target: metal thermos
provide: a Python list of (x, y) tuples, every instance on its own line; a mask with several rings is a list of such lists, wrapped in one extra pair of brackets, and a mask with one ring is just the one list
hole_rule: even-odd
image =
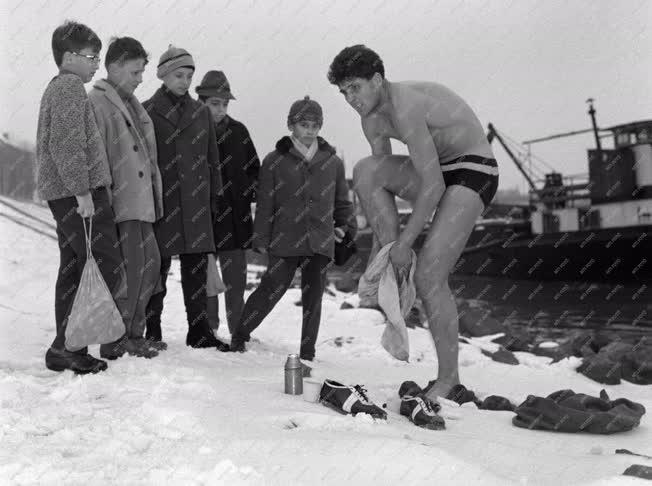
[(287, 359), (285, 365), (285, 394), (300, 395), (303, 393), (303, 386), (302, 365), (298, 355), (296, 354), (290, 354)]

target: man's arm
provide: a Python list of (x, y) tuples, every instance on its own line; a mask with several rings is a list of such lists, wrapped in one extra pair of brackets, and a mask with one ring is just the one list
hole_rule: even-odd
[(410, 158), (417, 173), (419, 185), (417, 196), (411, 215), (405, 227), (399, 236), (397, 243), (402, 246), (410, 248), (416, 239), (432, 216), (445, 190), (445, 185), (436, 148), (426, 122), (426, 106), (417, 102), (412, 102), (406, 109), (406, 115), (399, 118), (397, 122), (399, 131), (408, 147)]
[(391, 142), (389, 138), (378, 133), (376, 117), (370, 117), (362, 118), (362, 125), (363, 131), (371, 147), (372, 155), (376, 156), (381, 155), (388, 155), (392, 154)]

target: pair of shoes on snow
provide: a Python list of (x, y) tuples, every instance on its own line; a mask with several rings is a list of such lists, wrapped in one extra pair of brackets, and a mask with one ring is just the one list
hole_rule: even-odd
[(82, 374), (97, 373), (106, 370), (108, 366), (105, 361), (95, 358), (89, 354), (84, 354), (51, 348), (46, 352), (45, 363), (47, 368), (53, 371), (62, 372), (60, 371), (70, 370), (77, 374)]
[(355, 415), (359, 413), (370, 414), (373, 418), (382, 419), (387, 419), (387, 413), (382, 409), (369, 400), (365, 390), (361, 385), (349, 386), (327, 379), (323, 384), (320, 392), (319, 401), (326, 406), (342, 414), (350, 414)]
[(420, 427), (432, 430), (441, 430), (445, 429), (445, 420), (437, 413), (441, 408), (440, 404), (428, 398), (422, 389), (414, 381), (406, 381), (400, 386), (398, 394), (401, 399), (400, 414), (409, 418), (411, 422)]
[(207, 330), (203, 330), (196, 331), (192, 329), (188, 332), (186, 340), (186, 345), (195, 348), (215, 348), (221, 352), (226, 352), (230, 351), (230, 346), (216, 337), (207, 326)]
[[(112, 343), (104, 344), (100, 345), (100, 356), (105, 359), (114, 360), (119, 358), (126, 354), (137, 357), (141, 357), (150, 359), (159, 355), (158, 351), (155, 347), (150, 345), (150, 341), (143, 338), (127, 338), (125, 335), (124, 337)], [(163, 344), (166, 347), (165, 343), (159, 342), (158, 346), (162, 348)]]

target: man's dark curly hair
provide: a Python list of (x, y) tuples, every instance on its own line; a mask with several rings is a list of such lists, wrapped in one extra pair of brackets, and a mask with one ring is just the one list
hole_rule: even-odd
[(348, 79), (357, 77), (367, 79), (371, 79), (375, 73), (379, 73), (384, 79), (385, 74), (383, 62), (377, 53), (364, 45), (358, 44), (344, 49), (335, 57), (329, 68), (328, 77), (329, 82), (334, 85), (338, 85), (342, 82)]

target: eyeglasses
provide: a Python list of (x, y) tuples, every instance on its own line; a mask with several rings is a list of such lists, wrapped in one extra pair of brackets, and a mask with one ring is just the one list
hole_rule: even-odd
[(90, 55), (82, 54), (77, 52), (71, 51), (74, 54), (78, 56), (83, 57), (87, 59), (92, 62), (96, 62), (99, 63), (101, 59), (99, 56), (95, 55)]

